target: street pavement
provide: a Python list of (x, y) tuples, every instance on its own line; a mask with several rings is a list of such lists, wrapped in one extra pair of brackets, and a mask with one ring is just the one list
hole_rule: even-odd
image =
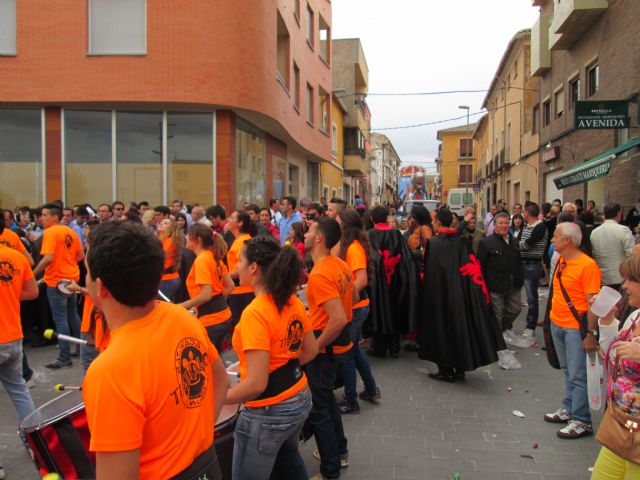
[[(559, 407), (563, 394), (563, 374), (548, 366), (544, 352), (540, 348), (518, 349), (516, 357), (522, 364), (521, 370), (505, 371), (493, 365), (468, 373), (465, 381), (452, 384), (443, 383), (428, 379), (426, 372), (436, 370), (434, 365), (417, 359), (415, 353), (402, 352), (399, 359), (369, 359), (382, 392), (382, 400), (376, 404), (360, 402), (361, 414), (344, 416), (344, 424), (349, 442), (350, 466), (342, 471), (342, 479), (378, 480), (403, 479), (453, 479), (458, 472), (461, 480), (563, 480), (588, 479), (599, 448), (593, 437), (576, 440), (561, 440), (555, 436), (559, 426), (543, 422), (542, 415)], [(5, 391), (0, 394), (0, 455), (9, 479), (38, 479), (37, 473), (15, 432), (15, 411)], [(53, 372), (48, 371), (42, 366), (56, 358), (55, 346), (27, 350), (32, 367), (36, 369), (37, 383), (31, 391), (37, 407), (57, 395), (52, 389), (55, 384), (79, 385), (81, 380), (80, 362), (74, 361), (74, 368)], [(318, 473), (318, 462), (312, 456), (316, 447), (313, 439), (300, 447), (311, 477)], [(517, 331), (523, 329), (524, 308), (516, 326)], [(513, 416), (514, 409), (523, 412), (527, 418)], [(599, 423), (601, 416), (600, 412), (594, 414), (595, 427)], [(538, 342), (542, 343), (541, 332), (538, 328)], [(544, 296), (541, 300), (541, 309), (546, 301)]]

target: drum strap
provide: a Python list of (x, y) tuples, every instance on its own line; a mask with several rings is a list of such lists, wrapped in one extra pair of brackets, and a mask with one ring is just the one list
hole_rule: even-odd
[(206, 450), (197, 457), (194, 460), (190, 466), (169, 480), (195, 480), (207, 478), (209, 480), (221, 480), (222, 476), (218, 459), (214, 445), (212, 443), (211, 447)]
[(256, 401), (273, 397), (283, 392), (292, 387), (301, 379), (303, 375), (299, 361), (296, 357), (295, 359), (290, 359), (287, 363), (276, 369), (269, 374), (268, 382), (267, 386), (260, 396), (255, 399)]
[(60, 443), (71, 459), (77, 473), (78, 478), (95, 478), (95, 469), (93, 464), (84, 445), (77, 429), (69, 418), (65, 418), (53, 426), (57, 433)]
[(197, 308), (197, 318), (207, 315), (214, 314), (222, 311), (228, 308), (229, 306), (226, 300), (222, 294), (220, 294), (213, 297), (208, 301)]
[[(349, 328), (349, 324), (347, 324), (333, 342), (327, 345), (326, 349), (331, 348), (332, 350), (334, 346), (345, 347), (352, 343), (351, 340)], [(316, 339), (322, 334), (323, 330), (314, 330), (314, 334)]]

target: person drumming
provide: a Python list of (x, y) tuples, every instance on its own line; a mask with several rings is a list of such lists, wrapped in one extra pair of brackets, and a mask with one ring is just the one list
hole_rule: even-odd
[(353, 288), (351, 271), (346, 262), (336, 256), (331, 255), (331, 250), (341, 239), (341, 229), (337, 221), (328, 217), (315, 219), (305, 236), (305, 245), (313, 260), (314, 266), (309, 277), (306, 290), (310, 317), (320, 352), (305, 368), (312, 394), (313, 405), (309, 417), (309, 423), (319, 448), (316, 457), (320, 457), (320, 476), (314, 478), (340, 478), (340, 468), (348, 466), (347, 440), (344, 434), (341, 413), (333, 392), (338, 372), (342, 369), (343, 356), (352, 348), (348, 327), (352, 317)]
[(223, 342), (231, 328), (231, 312), (226, 300), (234, 286), (233, 282), (223, 261), (224, 257), (227, 252), (227, 246), (223, 238), (206, 225), (197, 223), (189, 228), (187, 246), (197, 255), (186, 281), (190, 299), (179, 305), (189, 309), (196, 306), (197, 316), (206, 328), (209, 338), (219, 352), (222, 351)]
[(203, 326), (179, 306), (154, 300), (164, 271), (164, 255), (161, 242), (141, 225), (131, 222), (105, 222), (91, 232), (86, 260), (87, 270), (86, 282), (89, 293), (96, 307), (103, 311), (111, 333), (109, 347), (97, 357), (89, 367), (83, 383), (83, 397), (91, 436), (90, 450), (96, 453), (97, 480), (123, 478), (190, 480), (196, 478), (221, 479), (220, 468), (213, 444), (215, 421), (222, 408), (228, 385), (227, 373)]
[(256, 236), (257, 232), (256, 226), (251, 220), (247, 212), (243, 210), (239, 210), (233, 212), (229, 219), (227, 227), (230, 232), (232, 232), (235, 238), (227, 253), (227, 263), (230, 274), (236, 285), (229, 297), (229, 304), (232, 314), (232, 326), (237, 325), (245, 308), (254, 298), (254, 293), (250, 286), (240, 285), (236, 268), (237, 262), (239, 261), (240, 253), (245, 242), (251, 238)]
[(307, 379), (300, 367), (314, 358), (319, 350), (305, 307), (295, 292), (302, 264), (297, 252), (291, 247), (281, 248), (275, 238), (259, 236), (245, 242), (237, 267), (241, 285), (252, 286), (257, 296), (245, 309), (233, 335), (233, 346), (239, 357), (241, 381), (227, 392), (226, 404), (245, 403), (236, 424), (232, 476), (234, 480), (268, 480), (273, 469), (278, 478), (308, 480), (307, 471), (298, 449), (300, 431), (311, 409), (311, 395), (307, 386)]

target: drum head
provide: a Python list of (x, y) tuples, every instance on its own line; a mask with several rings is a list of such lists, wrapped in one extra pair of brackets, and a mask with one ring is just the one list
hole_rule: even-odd
[(222, 429), (237, 416), (240, 408), (239, 404), (235, 404), (231, 405), (224, 405), (216, 422), (215, 427), (216, 430), (220, 430)]
[(83, 400), (81, 391), (76, 390), (67, 392), (52, 400), (46, 403), (27, 416), (20, 424), (20, 428), (27, 433), (43, 428), (84, 408)]
[(71, 285), (71, 281), (67, 280), (61, 280), (57, 285), (57, 290), (58, 288), (59, 292), (66, 296), (70, 296), (74, 293), (66, 288), (70, 283)]

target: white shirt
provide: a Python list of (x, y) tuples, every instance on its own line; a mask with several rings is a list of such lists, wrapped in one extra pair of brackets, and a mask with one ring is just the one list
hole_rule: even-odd
[(634, 239), (631, 230), (627, 227), (619, 224), (614, 220), (610, 219), (605, 221), (602, 225), (593, 230), (590, 238), (594, 257), (602, 273), (602, 285), (613, 285), (622, 283), (622, 278), (619, 272), (619, 267), (622, 262), (631, 255), (634, 244)]

